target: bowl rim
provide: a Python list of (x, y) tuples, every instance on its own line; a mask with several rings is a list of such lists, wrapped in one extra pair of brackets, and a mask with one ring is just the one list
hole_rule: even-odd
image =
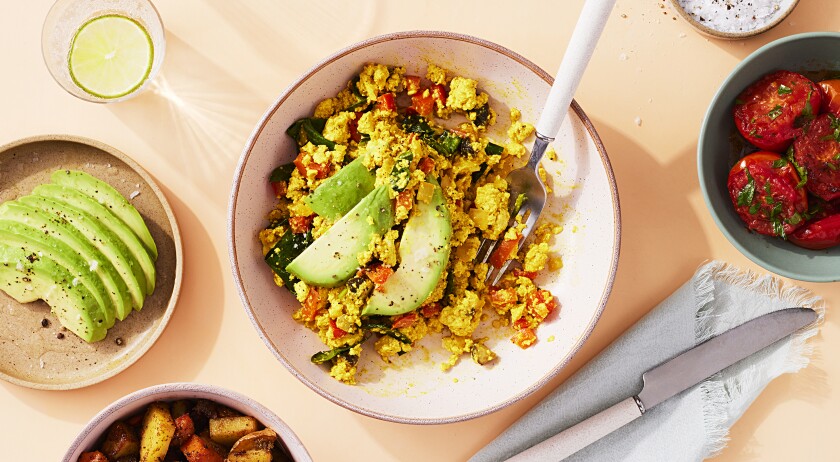
[(608, 180), (613, 208), (614, 229), (613, 234), (613, 249), (608, 277), (594, 315), (570, 351), (556, 366), (526, 389), (499, 403), (481, 410), (453, 416), (433, 418), (416, 418), (393, 415), (371, 410), (347, 401), (324, 390), (298, 370), (278, 351), (255, 316), (248, 296), (245, 292), (235, 244), (236, 206), (244, 170), (255, 144), (269, 120), (289, 96), (306, 81), (332, 62), (358, 50), (387, 41), (420, 38), (439, 38), (466, 42), (487, 48), (514, 60), (535, 74), (549, 85), (553, 84), (554, 78), (538, 66), (521, 55), (505, 47), (478, 37), (457, 33), (442, 31), (413, 30), (380, 35), (356, 43), (344, 48), (320, 61), (289, 85), (266, 111), (255, 127), (244, 148), (235, 170), (228, 206), (228, 250), (234, 282), (244, 308), (259, 336), (274, 355), (295, 377), (319, 395), (336, 404), (360, 414), (391, 422), (414, 424), (437, 424), (459, 422), (490, 414), (522, 399), (539, 389), (561, 371), (587, 340), (604, 311), (614, 284), (619, 259), (621, 236), (621, 218), (618, 191), (614, 173), (605, 148), (591, 121), (577, 102), (572, 99), (571, 106), (590, 136), (598, 152)]
[(703, 168), (703, 163), (706, 133), (709, 128), (713, 109), (722, 103), (723, 93), (736, 77), (749, 65), (761, 57), (764, 53), (773, 48), (794, 42), (822, 38), (840, 39), (840, 32), (823, 31), (825, 32), (811, 32), (796, 34), (781, 38), (766, 44), (753, 52), (736, 65), (719, 86), (707, 108), (701, 127), (698, 139), (697, 152), (697, 167), (699, 182), (705, 204), (718, 228), (732, 245), (742, 254), (755, 263), (781, 276), (808, 282), (834, 282), (840, 280), (840, 270), (834, 275), (805, 275), (788, 270), (761, 258), (741, 243), (724, 225), (712, 202), (706, 185), (709, 178)]
[[(118, 399), (96, 414), (75, 437), (62, 459), (62, 462), (75, 462), (71, 457), (87, 438), (90, 432), (114, 414), (119, 412), (126, 406), (145, 398), (157, 395), (182, 395), (197, 393), (222, 398), (232, 399), (262, 415), (259, 419), (262, 424), (276, 431), (296, 460), (303, 462), (312, 459), (302, 442), (290, 427), (272, 411), (252, 398), (222, 387), (213, 385), (189, 382), (176, 382), (155, 385), (132, 392)], [(263, 420), (272, 420), (269, 425)], [(297, 459), (304, 455), (310, 458)]]

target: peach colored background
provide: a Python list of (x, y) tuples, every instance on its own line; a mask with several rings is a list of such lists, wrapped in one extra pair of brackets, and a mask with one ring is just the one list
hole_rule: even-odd
[[(447, 30), (475, 35), (511, 48), (553, 73), (558, 65), (583, 0), (517, 2), (487, 1), (452, 2), (363, 0), (326, 2), (259, 0), (156, 0), (167, 30), (167, 55), (162, 74), (179, 100), (172, 102), (152, 93), (112, 106), (77, 101), (52, 81), (40, 57), (41, 23), (51, 4), (49, 0), (7, 3), (0, 18), (0, 121), (0, 143), (32, 135), (66, 133), (98, 139), (129, 154), (158, 180), (169, 198), (182, 229), (186, 257), (182, 297), (169, 326), (155, 346), (136, 364), (112, 379), (85, 389), (66, 392), (35, 391), (0, 382), (0, 460), (57, 461), (85, 422), (107, 404), (136, 389), (169, 381), (198, 381), (227, 387), (249, 395), (275, 411), (296, 431), (316, 461), (349, 460), (458, 461), (469, 457), (676, 288), (707, 258), (721, 258), (747, 269), (760, 269), (738, 253), (718, 231), (705, 208), (695, 174), (696, 137), (707, 103), (728, 72), (751, 51), (778, 37), (805, 31), (838, 30), (840, 7), (835, 0), (806, 0), (780, 26), (750, 41), (724, 42), (701, 36), (672, 12), (664, 0), (619, 0), (576, 97), (598, 128), (612, 160), (620, 190), (624, 231), (620, 264), (611, 300), (592, 336), (564, 373), (533, 396), (492, 415), (462, 423), (438, 426), (410, 426), (378, 421), (349, 412), (316, 395), (285, 371), (258, 338), (238, 299), (229, 271), (225, 224), (229, 184), (243, 144), (266, 107), (297, 76), (324, 57), (349, 44), (382, 33), (414, 29)], [(813, 365), (800, 373), (773, 382), (731, 431), (731, 442), (718, 461), (828, 460), (836, 457), (836, 416), (840, 414), (840, 364), (831, 357), (840, 351), (840, 331), (830, 308), (840, 302), (840, 284), (803, 284), (826, 298), (829, 308)]]

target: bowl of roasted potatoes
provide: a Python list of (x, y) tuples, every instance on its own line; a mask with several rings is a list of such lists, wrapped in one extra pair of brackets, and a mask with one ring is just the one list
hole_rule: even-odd
[(73, 442), (62, 460), (68, 462), (263, 462), (312, 461), (311, 457), (291, 428), (270, 410), (246, 396), (215, 386), (191, 383), (172, 383), (149, 387), (125, 396), (107, 407), (90, 421)]

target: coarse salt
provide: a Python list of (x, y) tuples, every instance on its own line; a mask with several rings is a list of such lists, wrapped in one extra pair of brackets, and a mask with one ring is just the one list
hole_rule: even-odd
[(678, 0), (678, 4), (693, 19), (704, 26), (714, 30), (726, 33), (748, 33), (771, 25), (781, 16), (785, 14), (796, 0)]
[(132, 200), (137, 197), (140, 193), (138, 190), (134, 190), (136, 191), (131, 192), (129, 196), (129, 199)]

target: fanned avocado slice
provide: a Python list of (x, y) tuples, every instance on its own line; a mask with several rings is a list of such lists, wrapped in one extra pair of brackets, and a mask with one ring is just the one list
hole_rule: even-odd
[(142, 307), (146, 292), (146, 280), (140, 265), (122, 241), (84, 212), (74, 207), (53, 199), (33, 195), (20, 197), (17, 201), (34, 209), (40, 209), (48, 216), (69, 227), (73, 227), (95, 246), (109, 260), (122, 276), (128, 287), (134, 308), (138, 310)]
[[(63, 268), (72, 276), (71, 285), (84, 285), (95, 299), (105, 320), (104, 327), (109, 328), (113, 326), (115, 319), (115, 308), (101, 278), (91, 266), (79, 256), (59, 241), (49, 242), (40, 236), (45, 236), (25, 226), (15, 227), (2, 226), (0, 230), (0, 241), (9, 246), (21, 250), (25, 253), (27, 260), (31, 263), (41, 259), (48, 259)], [(13, 230), (24, 233), (16, 234)]]
[(126, 224), (140, 240), (153, 259), (157, 259), (158, 253), (156, 245), (142, 217), (133, 205), (115, 189), (108, 184), (84, 172), (68, 170), (58, 170), (51, 175), (52, 183), (76, 189), (107, 207), (112, 213)]
[(130, 313), (134, 299), (141, 304), (143, 300), (143, 289), (134, 278), (130, 266), (125, 260), (120, 270), (112, 263), (110, 258), (101, 252), (87, 237), (74, 227), (58, 216), (50, 214), (16, 201), (10, 201), (0, 205), (0, 226), (16, 233), (15, 226), (24, 226), (31, 228), (55, 245), (62, 244), (72, 252), (77, 254), (88, 263), (97, 261), (97, 271), (109, 293), (114, 293), (119, 297), (114, 302), (117, 319), (122, 320)]
[(0, 288), (20, 303), (27, 303), (41, 299), (51, 306), (51, 310), (59, 319), (62, 325), (87, 342), (93, 342), (101, 340), (106, 336), (107, 330), (105, 318), (95, 298), (84, 284), (73, 285), (73, 275), (65, 269), (48, 258), (41, 258), (34, 261), (29, 260), (25, 251), (19, 248), (11, 247), (0, 241), (0, 280), (4, 281)]
[(399, 248), (400, 264), (398, 268), (378, 290), (374, 291), (361, 315), (397, 315), (409, 312), (419, 307), (430, 295), (438, 283), (449, 259), (452, 230), (450, 217), (441, 188), (431, 177), (427, 182), (434, 184), (433, 196), (429, 202), (417, 201), (415, 213), (409, 218), (402, 235)]
[(320, 184), (306, 200), (310, 207), (315, 213), (332, 221), (338, 220), (355, 206), (359, 202), (374, 189), (375, 175), (364, 166), (362, 157), (359, 157), (340, 169), (337, 173)]
[(376, 188), (293, 260), (286, 268), (288, 272), (309, 284), (326, 287), (334, 287), (344, 282), (351, 277), (359, 266), (358, 255), (367, 250), (374, 236), (383, 234), (394, 225), (394, 211), (387, 184)]
[(103, 227), (107, 229), (122, 242), (139, 264), (143, 272), (145, 278), (146, 294), (153, 293), (156, 283), (156, 272), (153, 257), (149, 254), (135, 234), (119, 219), (110, 212), (108, 208), (75, 189), (55, 184), (44, 184), (34, 188), (33, 195), (49, 198), (71, 206), (87, 214)]

